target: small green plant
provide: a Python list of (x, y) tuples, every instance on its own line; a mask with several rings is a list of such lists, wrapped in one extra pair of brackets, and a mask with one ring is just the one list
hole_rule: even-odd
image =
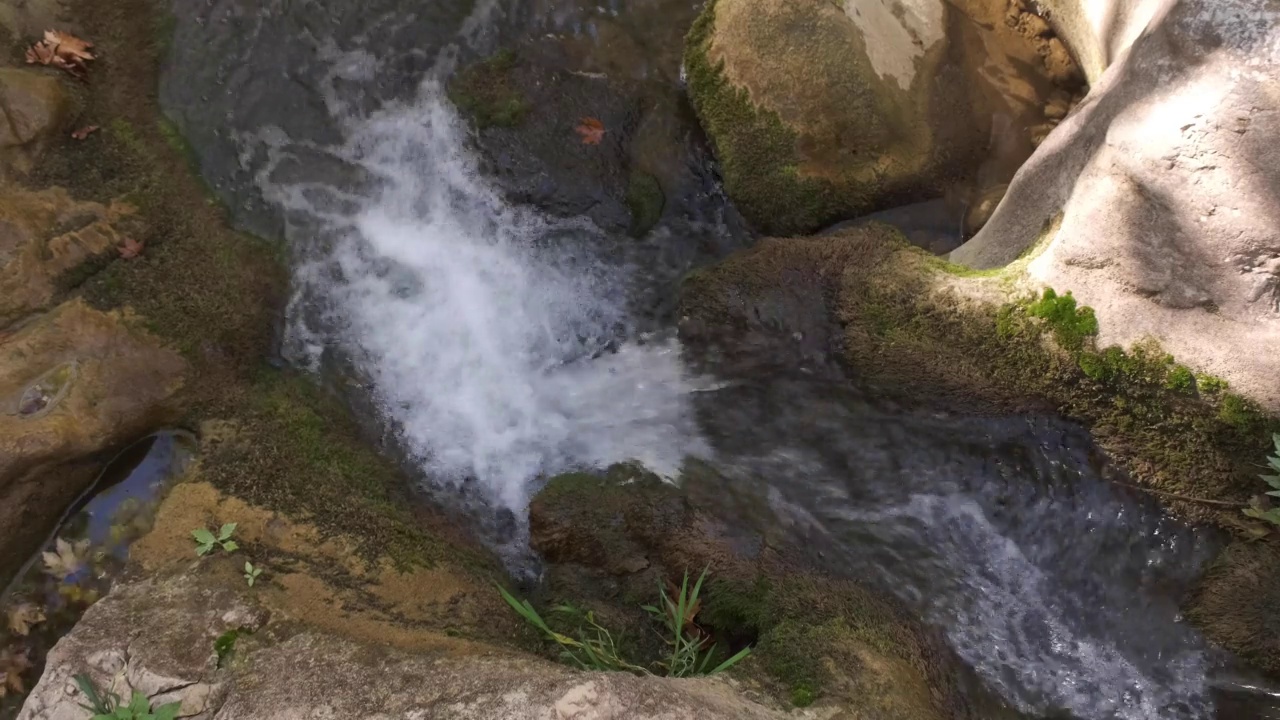
[(236, 528), (238, 523), (229, 523), (222, 525), (217, 536), (205, 528), (199, 528), (190, 532), (196, 543), (196, 556), (204, 556), (213, 550), (216, 546), (220, 546), (226, 552), (230, 553), (238, 549), (238, 544), (230, 539)]
[[(751, 650), (747, 647), (709, 670), (710, 663), (716, 656), (716, 646), (706, 647), (711, 638), (693, 622), (701, 605), (699, 596), (706, 574), (706, 569), (691, 588), (687, 571), (678, 590), (673, 587), (670, 594), (659, 585), (660, 606), (641, 606), (666, 626), (671, 654), (653, 664), (662, 668), (665, 674), (672, 677), (686, 677), (696, 675), (713, 675), (728, 669), (749, 655)], [(619, 652), (619, 643), (608, 630), (597, 623), (593, 614), (568, 605), (558, 605), (552, 610), (577, 622), (577, 638), (552, 630), (527, 600), (519, 600), (499, 585), (498, 589), (505, 601), (527, 622), (562, 647), (563, 659), (584, 669), (625, 671), (640, 674), (650, 674), (649, 670), (626, 661)]]
[(554, 610), (584, 622), (586, 627), (580, 626), (578, 637), (574, 638), (551, 629), (527, 600), (518, 600), (499, 584), (498, 589), (506, 603), (529, 623), (562, 648), (562, 658), (584, 669), (597, 670), (614, 670), (648, 674), (644, 668), (631, 664), (621, 657), (617, 642), (609, 631), (595, 621), (593, 613), (582, 611), (569, 605), (559, 605)]
[(125, 705), (115, 693), (102, 694), (86, 674), (79, 674), (74, 677), (77, 686), (89, 701), (80, 705), (93, 714), (91, 720), (174, 720), (181, 707), (181, 702), (168, 703), (152, 710), (149, 699), (141, 692), (134, 690), (129, 703)]
[(709, 664), (716, 655), (716, 645), (706, 648), (710, 638), (693, 622), (702, 603), (699, 596), (707, 572), (705, 568), (693, 586), (689, 586), (689, 575), (686, 570), (678, 591), (671, 594), (659, 584), (661, 607), (643, 606), (645, 610), (665, 624), (670, 636), (667, 642), (671, 649), (669, 658), (658, 662), (670, 677), (686, 677), (696, 675), (714, 675), (728, 669), (750, 655), (751, 648), (744, 648), (708, 671)]
[[(1267, 461), (1271, 473), (1260, 475), (1261, 479), (1272, 489), (1264, 494), (1268, 496), (1280, 498), (1280, 433), (1273, 434), (1275, 454), (1268, 457)], [(1253, 507), (1251, 506), (1243, 511), (1246, 516), (1266, 521), (1274, 525), (1280, 525), (1280, 508)]]
[(261, 568), (255, 566), (247, 560), (244, 565), (244, 577), (247, 583), (248, 587), (253, 587), (257, 578), (262, 574)]

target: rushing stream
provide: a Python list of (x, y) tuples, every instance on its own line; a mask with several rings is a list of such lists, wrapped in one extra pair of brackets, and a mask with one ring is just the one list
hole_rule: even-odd
[[(286, 3), (251, 11), (220, 0), (178, 13), (179, 47), (206, 46), (225, 61), (207, 66), (198, 54), (177, 55), (166, 80), (165, 101), (195, 145), (210, 183), (237, 206), (240, 223), (263, 232), (284, 230), (296, 260), (296, 295), (288, 316), (286, 355), (297, 363), (338, 372), (374, 406), (397, 450), (436, 487), (464, 485), (486, 506), (522, 515), (538, 477), (635, 458), (668, 477), (691, 455), (712, 461), (727, 482), (698, 494), (729, 507), (739, 498), (756, 497), (771, 507), (772, 520), (821, 550), (828, 567), (891, 591), (940, 630), (988, 687), (1029, 717), (1154, 719), (1214, 717), (1210, 678), (1227, 666), (1178, 615), (1178, 601), (1215, 549), (1215, 541), (1166, 519), (1153, 503), (1108, 483), (1108, 471), (1081, 430), (1039, 418), (979, 419), (904, 411), (811, 379), (726, 379), (690, 374), (659, 308), (678, 275), (703, 258), (680, 249), (694, 243), (727, 249), (748, 239), (728, 222), (707, 223), (724, 201), (715, 186), (702, 187), (689, 204), (709, 208), (701, 218), (656, 230), (645, 243), (604, 231), (583, 218), (556, 219), (531, 206), (512, 205), (483, 172), (464, 122), (446, 98), (442, 83), (471, 42), (482, 42), (520, 12), (481, 2), (466, 17), (377, 0), (302, 22)], [(571, 37), (594, 36), (582, 13), (616, 18), (621, 9), (569, 5), (531, 11)], [(273, 62), (289, 81), (276, 89), (279, 114), (262, 104), (274, 86), (254, 73), (254, 63)], [(271, 43), (282, 38), (306, 46), (295, 56)], [(211, 91), (219, 89), (260, 101), (236, 104)], [(675, 21), (687, 23), (695, 7), (681, 3)]]

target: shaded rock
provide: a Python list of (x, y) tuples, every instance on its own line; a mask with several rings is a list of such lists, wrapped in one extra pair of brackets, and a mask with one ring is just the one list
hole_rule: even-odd
[(181, 386), (186, 363), (175, 352), (161, 347), (153, 337), (132, 325), (136, 320), (121, 312), (102, 313), (77, 300), (66, 304), (0, 338), (0, 541), (7, 550), (0, 559), (0, 580), (6, 579), (35, 550), (64, 509), (90, 484), (110, 452), (175, 418), (177, 410), (174, 397)]
[(1033, 245), (1046, 221), (1061, 215), (1061, 227), (1027, 269), (1032, 281), (1071, 292), (1099, 312), (1102, 344), (1130, 345), (1152, 336), (1183, 363), (1227, 379), (1234, 389), (1274, 410), (1280, 410), (1280, 241), (1275, 229), (1280, 226), (1280, 117), (1271, 111), (1280, 65), (1275, 43), (1280, 34), (1280, 12), (1274, 4), (1237, 0), (1178, 0), (1158, 13), (1154, 3), (1106, 2), (1117, 21), (1112, 28), (1073, 22), (1062, 1), (1064, 27), (1074, 27), (1083, 55), (1114, 62), (1099, 76), (1085, 100), (1053, 130), (1011, 184), (1007, 196), (982, 231), (951, 255), (951, 261), (975, 268), (995, 268), (1014, 261)]
[(71, 103), (57, 76), (50, 72), (15, 68), (0, 68), (0, 180), (30, 172), (40, 153), (51, 138), (63, 129), (71, 110)]
[(1025, 127), (1053, 86), (1035, 45), (1003, 22), (1004, 2), (943, 3), (939, 0), (899, 4), (847, 3), (720, 0), (709, 4), (689, 35), (686, 55), (690, 96), (720, 160), (727, 189), (746, 217), (766, 233), (799, 234), (880, 208), (941, 196), (954, 185), (1003, 183), (1031, 150)]
[(55, 188), (38, 192), (12, 190), (0, 196), (0, 329), (32, 313), (50, 307), (65, 288), (73, 287), (116, 254), (116, 249), (128, 235), (136, 237), (139, 229), (133, 217), (134, 209), (123, 203), (114, 203), (109, 207), (96, 203), (75, 201), (62, 189)]
[[(681, 491), (635, 468), (616, 466), (603, 477), (574, 473), (553, 478), (530, 506), (531, 543), (549, 563), (546, 575), (551, 597), (585, 604), (643, 646), (649, 619), (635, 606), (656, 600), (659, 587), (670, 581), (678, 585), (686, 571), (692, 583), (703, 567), (709, 570), (697, 622), (734, 651), (738, 644), (753, 643), (757, 649), (740, 674), (803, 706), (820, 697), (815, 709), (848, 713), (858, 717), (931, 718), (967, 717), (967, 703), (960, 697), (953, 658), (942, 644), (888, 601), (849, 581), (825, 579), (807, 571), (796, 550), (775, 547), (769, 537), (728, 525), (693, 507)], [(683, 479), (696, 485), (698, 468)]]

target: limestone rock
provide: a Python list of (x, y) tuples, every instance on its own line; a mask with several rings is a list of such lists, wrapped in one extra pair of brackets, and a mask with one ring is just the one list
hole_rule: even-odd
[(1183, 364), (1226, 378), (1235, 390), (1280, 410), (1280, 195), (1280, 116), (1274, 111), (1280, 79), (1280, 3), (1248, 0), (1169, 0), (1161, 3), (1121, 0), (1104, 3), (1115, 22), (1105, 27), (1085, 22), (1078, 4), (1061, 0), (1059, 17), (1087, 67), (1109, 63), (1093, 85), (1090, 94), (1048, 137), (1012, 182), (1003, 202), (981, 232), (951, 255), (952, 261), (981, 269), (1006, 265), (1028, 249), (1051, 219), (1061, 216), (1061, 228), (1028, 268), (1032, 280), (1072, 294), (1098, 311), (1102, 344), (1128, 345), (1153, 336)]
[(133, 209), (121, 202), (108, 207), (97, 203), (75, 201), (62, 189), (55, 188), (37, 192), (13, 190), (0, 195), (0, 328), (53, 304), (61, 287), (69, 284), (68, 279), (109, 259), (128, 231), (132, 230)]
[[(789, 714), (749, 699), (727, 681), (719, 679), (678, 680), (613, 673), (586, 673), (539, 659), (456, 641), (432, 650), (409, 652), (354, 642), (335, 635), (295, 627), (257, 611), (255, 595), (215, 580), (196, 572), (122, 583), (86, 613), (80, 623), (51, 650), (44, 672), (18, 717), (22, 720), (80, 720), (86, 715), (78, 705), (83, 699), (71, 678), (86, 671), (100, 687), (126, 696), (134, 688), (150, 695), (153, 705), (182, 701), (182, 717), (225, 720), (278, 717), (410, 718), (464, 720), (593, 720), (673, 720), (690, 717), (731, 720), (764, 720), (787, 717), (826, 718), (833, 713), (812, 711)], [(223, 632), (247, 630), (237, 642), (237, 661), (219, 669), (213, 643)], [(237, 624), (244, 617), (255, 619), (249, 625)]]
[(175, 418), (174, 396), (180, 387), (186, 363), (175, 352), (161, 347), (154, 338), (131, 325), (132, 319), (118, 312), (100, 313), (77, 299), (7, 334), (0, 334), (0, 545), (6, 549), (0, 559), (0, 582), (4, 581), (34, 551), (67, 505), (92, 482), (107, 453)]
[(36, 159), (50, 138), (62, 128), (70, 112), (70, 101), (57, 76), (51, 73), (21, 68), (0, 68), (0, 167), (0, 178), (15, 174), (25, 174), (31, 170)]
[(1032, 149), (1026, 129), (1040, 117), (1041, 98), (1054, 89), (1037, 45), (1044, 38), (1029, 38), (1004, 22), (1005, 2), (988, 0), (953, 3), (931, 0), (892, 3), (858, 2), (716, 0), (709, 5), (689, 35), (686, 56), (690, 97), (717, 151), (727, 189), (746, 217), (768, 234), (801, 234), (881, 208), (940, 197), (958, 185), (980, 193), (983, 186), (1005, 182)]

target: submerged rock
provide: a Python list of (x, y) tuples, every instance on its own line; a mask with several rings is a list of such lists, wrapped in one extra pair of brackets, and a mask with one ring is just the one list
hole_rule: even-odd
[(176, 394), (181, 387), (186, 366), (181, 357), (146, 332), (133, 326), (136, 319), (119, 312), (102, 313), (77, 300), (66, 304), (0, 338), (0, 543), (6, 550), (0, 560), (0, 583), (6, 580), (39, 545), (65, 508), (90, 484), (112, 451), (177, 417)]
[(949, 3), (936, 0), (909, 3), (747, 2), (743, 0), (717, 0), (709, 4), (689, 34), (686, 57), (690, 96), (716, 149), (728, 190), (746, 217), (767, 233), (804, 233), (881, 208), (937, 197), (964, 185), (963, 195), (1006, 180), (1031, 150), (1028, 127), (1043, 120), (1043, 99), (1054, 87), (1033, 42), (1003, 22), (1004, 1)]

